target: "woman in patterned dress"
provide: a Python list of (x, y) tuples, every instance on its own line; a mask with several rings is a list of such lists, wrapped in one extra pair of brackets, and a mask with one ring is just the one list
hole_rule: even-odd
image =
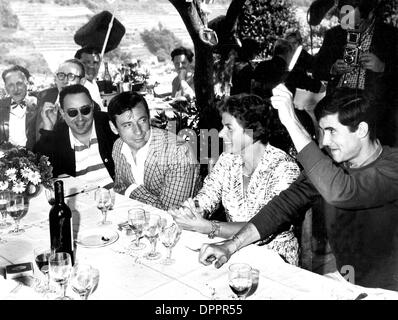
[[(279, 123), (277, 115), (271, 107), (270, 103), (253, 94), (241, 94), (228, 97), (218, 105), (222, 118), (223, 128), (219, 134), (224, 143), (224, 150), (209, 175), (205, 178), (203, 186), (196, 196), (185, 201), (181, 208), (169, 211), (180, 226), (185, 229), (225, 238), (229, 238), (238, 231), (266, 204), (275, 196), (285, 189), (298, 177), (300, 170), (295, 160), (283, 151), (273, 146), (269, 142)], [(283, 231), (265, 241), (267, 247), (276, 251), (287, 262), (294, 265), (298, 265), (298, 242), (293, 232), (293, 226), (287, 224)], [(203, 217), (204, 212), (213, 213), (221, 203), (225, 207), (227, 222), (214, 222)]]

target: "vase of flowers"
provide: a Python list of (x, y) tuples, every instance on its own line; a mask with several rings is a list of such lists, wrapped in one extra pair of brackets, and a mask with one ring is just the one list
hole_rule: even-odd
[(39, 154), (36, 154), (23, 147), (18, 147), (11, 144), (2, 144), (0, 152), (0, 192), (7, 190), (10, 192), (18, 194), (23, 194), (29, 198), (33, 197), (39, 193), (41, 185), (49, 189), (52, 185), (52, 167), (47, 157)]

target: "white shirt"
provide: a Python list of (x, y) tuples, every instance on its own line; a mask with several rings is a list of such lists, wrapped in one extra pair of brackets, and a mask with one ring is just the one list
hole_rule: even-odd
[(130, 149), (130, 147), (124, 142), (121, 149), (121, 152), (125, 157), (130, 166), (132, 174), (136, 183), (131, 184), (126, 190), (124, 194), (128, 197), (132, 191), (140, 185), (144, 184), (144, 169), (145, 161), (148, 155), (149, 151), (149, 146), (152, 138), (151, 134), (149, 139), (145, 145), (137, 151), (136, 156), (135, 162)]
[(9, 127), (9, 142), (15, 145), (25, 147), (27, 140), (25, 124), (26, 122), (26, 111), (27, 107), (25, 105), (22, 109), (19, 105), (14, 109), (12, 105), (10, 110)]
[(97, 85), (96, 81), (90, 82), (90, 81), (86, 79), (86, 80), (84, 83), (84, 85), (89, 91), (92, 99), (100, 106), (101, 110), (102, 111), (106, 112), (108, 110), (103, 105), (102, 99), (100, 94), (98, 85)]
[(73, 134), (69, 127), (69, 135), (71, 146), (75, 151), (76, 172), (76, 176), (84, 180), (88, 184), (102, 187), (113, 183), (113, 181), (109, 174), (109, 173), (102, 160), (99, 150), (95, 127), (94, 121), (93, 124), (90, 138), (90, 142), (88, 147), (81, 143)]

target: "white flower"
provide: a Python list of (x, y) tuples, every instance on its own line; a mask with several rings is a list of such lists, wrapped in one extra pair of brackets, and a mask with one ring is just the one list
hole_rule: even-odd
[(6, 181), (0, 181), (0, 191), (3, 191), (7, 189), (9, 185), (8, 181), (4, 180)]
[(9, 168), (11, 169), (7, 169), (5, 173), (6, 175), (7, 176), (8, 176), (10, 181), (15, 181), (16, 179), (16, 174), (17, 170), (14, 168)]
[(20, 181), (16, 181), (18, 182), (15, 182), (12, 188), (12, 191), (16, 193), (23, 193), (25, 191), (26, 187), (25, 183)]
[(29, 177), (33, 172), (30, 168), (26, 168), (26, 167), (20, 170), (20, 171), (23, 178), (28, 179)]
[(28, 180), (35, 185), (38, 185), (41, 181), (41, 177), (39, 172), (36, 171), (32, 171), (32, 169), (29, 175)]

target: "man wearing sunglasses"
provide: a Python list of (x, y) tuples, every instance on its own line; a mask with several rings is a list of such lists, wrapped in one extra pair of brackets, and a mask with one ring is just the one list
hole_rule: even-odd
[(100, 186), (109, 186), (113, 184), (114, 174), (114, 164), (112, 158), (112, 150), (113, 144), (117, 137), (111, 130), (109, 124), (107, 114), (100, 111), (94, 110), (94, 104), (87, 88), (80, 84), (64, 87), (60, 94), (60, 114), (64, 121), (57, 121), (57, 116), (49, 110), (51, 105), (44, 106), (41, 112), (43, 127), (40, 131), (41, 135), (40, 139), (35, 147), (35, 151), (47, 155), (53, 167), (53, 176), (56, 177), (61, 174), (66, 174), (80, 178), (86, 182)]

